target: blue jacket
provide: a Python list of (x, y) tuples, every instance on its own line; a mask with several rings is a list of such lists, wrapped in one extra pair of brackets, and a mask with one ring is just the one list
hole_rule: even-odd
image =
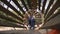
[[(28, 22), (29, 20), (29, 25), (32, 27), (34, 27), (35, 23), (35, 19), (33, 17), (29, 17)], [(32, 18), (33, 18), (33, 19), (32, 20)]]

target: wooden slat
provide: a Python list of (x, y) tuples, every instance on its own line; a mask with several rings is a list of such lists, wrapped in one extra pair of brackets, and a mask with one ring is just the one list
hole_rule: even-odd
[(18, 14), (23, 17), (23, 15), (14, 7), (8, 2), (6, 1), (8, 0), (1, 0), (2, 2), (6, 4), (6, 5), (12, 9)]
[(16, 0), (12, 0), (19, 8), (23, 13), (24, 15), (25, 13), (25, 12), (18, 2)]
[(25, 0), (21, 0), (22, 3), (25, 7), (28, 12), (28, 9), (24, 1)]
[(1, 22), (0, 21), (0, 26), (9, 27), (14, 27), (21, 28), (25, 28), (26, 27), (22, 26), (12, 23), (8, 22), (9, 23)]
[(38, 3), (39, 9), (40, 11), (41, 1), (42, 0), (38, 0)]
[(23, 21), (23, 20), (11, 12), (0, 5), (0, 10), (5, 13), (12, 16), (13, 17), (18, 19), (19, 20)]
[(60, 3), (59, 5), (60, 1), (60, 0), (57, 0), (57, 1), (50, 11), (46, 17), (46, 19), (50, 17), (57, 8), (60, 7)]
[(50, 1), (46, 10), (44, 15), (46, 16), (47, 13), (50, 7), (53, 3), (54, 0), (50, 0)]
[(47, 0), (44, 0), (43, 3), (42, 9), (42, 13), (44, 13), (44, 11)]
[(45, 21), (49, 21), (49, 20), (54, 18), (55, 17), (60, 14), (60, 10), (57, 10), (59, 11), (47, 20)]
[(27, 0), (27, 3), (29, 7), (29, 9), (32, 9), (31, 4), (30, 5), (31, 1), (29, 0)]
[(8, 20), (12, 22), (18, 23), (18, 22), (12, 19), (2, 15), (0, 15), (0, 18)]

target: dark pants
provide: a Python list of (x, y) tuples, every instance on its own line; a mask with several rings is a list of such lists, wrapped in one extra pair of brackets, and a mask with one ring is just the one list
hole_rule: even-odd
[(36, 24), (31, 23), (33, 24), (28, 24), (30, 25), (30, 29), (34, 29), (36, 27), (34, 25)]
[(33, 28), (34, 29), (35, 28), (34, 24), (35, 26), (35, 19), (29, 19), (28, 22), (29, 20), (30, 29)]

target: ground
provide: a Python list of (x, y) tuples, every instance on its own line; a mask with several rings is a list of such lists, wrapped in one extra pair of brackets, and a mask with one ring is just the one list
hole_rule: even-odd
[(40, 32), (39, 31), (31, 30), (11, 30), (9, 31), (1, 31), (0, 34), (40, 34)]

